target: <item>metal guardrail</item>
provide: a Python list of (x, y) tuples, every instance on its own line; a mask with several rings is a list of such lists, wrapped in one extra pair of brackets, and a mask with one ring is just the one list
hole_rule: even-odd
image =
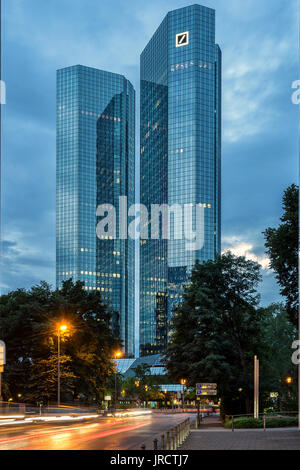
[[(278, 419), (282, 419), (290, 417), (298, 417), (298, 411), (280, 411), (278, 412), (270, 412), (260, 413), (258, 419), (262, 419), (262, 427), (266, 432), (267, 424), (267, 419), (278, 418)], [(225, 423), (229, 421), (231, 418), (231, 429), (233, 433), (235, 429), (235, 418), (253, 418), (253, 414), (243, 414), (241, 415), (226, 415), (225, 419)], [(295, 415), (293, 416), (286, 416), (288, 415)]]
[[(190, 421), (190, 417), (182, 422), (175, 426), (174, 426), (167, 431), (160, 435), (160, 439), (156, 438), (153, 441), (153, 450), (177, 450), (183, 443), (189, 435), (191, 427)], [(141, 450), (146, 450), (146, 446), (144, 443), (141, 447)]]

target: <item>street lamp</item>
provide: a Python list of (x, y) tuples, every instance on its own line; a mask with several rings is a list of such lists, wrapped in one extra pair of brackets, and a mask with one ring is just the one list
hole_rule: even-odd
[(288, 384), (292, 384), (293, 382), (293, 378), (291, 377), (286, 377), (285, 382)]
[(62, 334), (67, 331), (68, 327), (66, 326), (68, 325), (62, 324), (58, 326), (57, 335), (58, 333), (58, 379), (57, 398), (57, 405), (59, 408), (60, 404), (60, 342), (61, 334)]
[(187, 380), (186, 382), (186, 379), (181, 379), (182, 391), (182, 408), (184, 412), (184, 388), (186, 384)]
[[(117, 409), (117, 364), (116, 362), (115, 371), (115, 413)], [(116, 351), (114, 358), (117, 359), (122, 357), (122, 353), (123, 352), (119, 351), (117, 353)]]
[(165, 407), (167, 410), (167, 391), (168, 393), (167, 389), (164, 390), (165, 400)]

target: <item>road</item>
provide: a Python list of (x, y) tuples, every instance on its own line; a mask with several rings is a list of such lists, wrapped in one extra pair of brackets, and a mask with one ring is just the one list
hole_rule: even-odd
[(160, 434), (182, 421), (191, 415), (181, 414), (170, 415), (153, 413), (136, 417), (105, 418), (101, 417), (87, 422), (67, 423), (52, 423), (19, 425), (0, 428), (0, 450), (127, 450), (140, 449), (142, 444), (146, 443), (146, 449), (153, 449), (152, 444), (156, 434)]

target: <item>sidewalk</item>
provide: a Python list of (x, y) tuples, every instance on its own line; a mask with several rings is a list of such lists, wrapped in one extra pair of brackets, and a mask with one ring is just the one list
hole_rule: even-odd
[(204, 419), (198, 430), (192, 430), (190, 436), (180, 448), (180, 450), (300, 450), (300, 431), (296, 428), (288, 428), (268, 429), (265, 431), (261, 429), (243, 430), (245, 429), (233, 431), (223, 428), (217, 417), (213, 416)]

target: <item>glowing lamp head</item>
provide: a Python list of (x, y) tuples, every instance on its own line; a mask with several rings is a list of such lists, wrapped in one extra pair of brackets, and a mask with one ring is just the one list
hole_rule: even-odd
[(286, 383), (288, 384), (292, 384), (293, 382), (293, 378), (291, 377), (287, 377), (285, 380)]

